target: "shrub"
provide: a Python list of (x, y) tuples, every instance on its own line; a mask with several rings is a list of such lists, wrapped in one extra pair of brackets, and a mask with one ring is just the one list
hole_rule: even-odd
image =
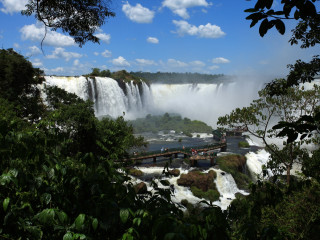
[(215, 189), (209, 189), (209, 190), (205, 192), (198, 188), (192, 185), (191, 190), (193, 194), (194, 195), (199, 198), (203, 198), (209, 200), (213, 202), (218, 200), (220, 196), (220, 193)]
[(244, 141), (240, 141), (238, 144), (238, 147), (243, 148), (249, 148), (250, 146), (248, 142)]

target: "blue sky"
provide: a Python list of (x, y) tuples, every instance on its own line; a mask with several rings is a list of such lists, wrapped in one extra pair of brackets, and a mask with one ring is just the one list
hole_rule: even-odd
[[(237, 0), (161, 0), (121, 1), (113, 0), (111, 7), (116, 14), (115, 18), (109, 18), (96, 34), (101, 40), (100, 44), (87, 43), (82, 48), (78, 47), (70, 37), (60, 32), (49, 32), (44, 42), (44, 55), (40, 49), (40, 44), (44, 34), (44, 27), (32, 17), (21, 16), (20, 12), (27, 0), (0, 0), (0, 39), (1, 47), (5, 49), (12, 48), (29, 59), (35, 67), (43, 69), (47, 75), (66, 75), (70, 76), (79, 75), (91, 72), (91, 68), (109, 69), (113, 71), (124, 69), (128, 71), (196, 72), (214, 74), (231, 74), (284, 76), (287, 72), (286, 65), (300, 58), (308, 60), (319, 52), (319, 47), (303, 50), (296, 46), (291, 46), (288, 42), (290, 35), (290, 28), (294, 23), (287, 22), (286, 34), (282, 36), (273, 29), (262, 39), (258, 33), (258, 27), (250, 28), (250, 21), (244, 19), (248, 15), (243, 11), (254, 6), (255, 1)], [(279, 0), (274, 3), (275, 7), (279, 6)]]

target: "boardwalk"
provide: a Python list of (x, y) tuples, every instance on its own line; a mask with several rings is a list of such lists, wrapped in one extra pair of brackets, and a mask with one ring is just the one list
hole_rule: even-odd
[[(155, 162), (157, 157), (170, 157), (174, 155), (176, 159), (178, 156), (178, 154), (183, 154), (184, 156), (184, 158), (186, 158), (191, 155), (191, 148), (189, 148), (184, 150), (182, 149), (176, 149), (166, 152), (150, 152), (143, 155), (137, 156), (135, 156), (129, 159), (125, 159), (125, 160), (121, 162), (132, 161), (134, 161), (135, 162), (140, 160), (151, 159)], [(204, 148), (196, 149), (194, 149), (198, 151), (196, 152), (205, 152), (214, 150), (219, 149), (222, 151), (226, 150), (226, 143), (221, 143), (219, 144), (211, 145)]]

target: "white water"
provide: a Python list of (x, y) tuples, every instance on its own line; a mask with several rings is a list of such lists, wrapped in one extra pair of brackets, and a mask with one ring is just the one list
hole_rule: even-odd
[(89, 99), (93, 101), (94, 105), (95, 113), (98, 117), (109, 115), (112, 117), (124, 116), (128, 119), (133, 119), (139, 116), (145, 116), (148, 112), (153, 101), (149, 86), (142, 82), (142, 91), (141, 93), (137, 85), (132, 82), (125, 84), (127, 94), (126, 95), (115, 80), (111, 78), (96, 77), (95, 79), (83, 77), (58, 77), (46, 76), (45, 84), (51, 86), (57, 86), (71, 93), (73, 93), (85, 100)]
[(222, 171), (217, 169), (213, 169), (217, 172), (217, 177), (215, 181), (217, 188), (220, 194), (220, 199), (218, 204), (221, 208), (223, 210), (227, 209), (233, 199), (237, 198), (235, 196), (236, 193), (240, 193), (244, 195), (248, 195), (248, 193), (242, 190), (238, 189), (238, 188), (231, 174)]
[[(222, 210), (226, 210), (229, 205), (230, 205), (231, 201), (235, 199), (235, 194), (239, 192), (244, 195), (248, 195), (248, 193), (242, 190), (239, 190), (231, 174), (226, 173), (223, 175), (221, 170), (211, 168), (204, 172), (206, 173), (213, 169), (217, 173), (217, 177), (214, 181), (220, 194), (219, 200), (214, 202), (215, 205), (219, 206)], [(171, 183), (169, 184), (174, 186), (174, 194), (172, 197), (172, 201), (176, 203), (181, 203), (181, 200), (186, 199), (189, 203), (196, 204), (205, 199), (198, 198), (193, 195), (189, 187), (185, 187), (177, 185), (177, 180), (181, 177), (179, 176), (177, 177), (163, 177), (159, 180), (160, 179), (155, 179), (155, 181), (159, 187), (165, 188), (169, 188), (169, 186), (163, 186), (160, 182), (160, 180), (167, 180)], [(160, 176), (164, 168), (159, 167), (155, 167), (149, 168), (141, 167), (136, 169), (140, 169), (145, 175), (156, 175)], [(186, 170), (180, 168), (180, 174), (187, 174), (193, 168)], [(142, 181), (132, 176), (132, 183), (135, 184), (142, 182)], [(149, 191), (153, 191), (153, 189), (149, 183), (145, 182)]]
[(108, 78), (96, 77), (95, 79), (83, 77), (67, 77), (45, 76), (46, 84), (57, 86), (69, 92), (74, 93), (83, 99), (91, 99), (94, 103), (95, 112), (98, 117), (108, 115), (114, 117), (123, 116), (127, 119), (134, 119), (138, 117), (144, 117), (149, 113), (154, 115), (167, 113), (177, 113), (184, 117), (205, 122), (209, 125), (216, 126), (217, 117), (230, 113), (232, 109), (249, 105), (251, 101), (257, 97), (257, 92), (264, 85), (260, 82), (246, 81), (245, 83), (239, 81), (231, 83), (219, 84), (151, 84), (150, 88), (147, 84), (142, 83), (142, 93), (134, 82), (125, 84), (126, 94), (114, 79)]
[(161, 112), (177, 113), (185, 117), (187, 117), (193, 120), (200, 120), (212, 126), (216, 126), (216, 124), (218, 117), (230, 113), (234, 108), (246, 106), (250, 104), (252, 100), (258, 96), (258, 90), (262, 87), (262, 83), (247, 82), (244, 84), (240, 82), (232, 82), (234, 83), (220, 84), (152, 84), (151, 89), (156, 108)]

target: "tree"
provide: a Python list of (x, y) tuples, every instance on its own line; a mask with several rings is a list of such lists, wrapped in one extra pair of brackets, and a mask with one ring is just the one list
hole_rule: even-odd
[[(289, 0), (281, 0), (282, 10), (276, 11), (272, 9), (274, 1), (270, 0), (266, 1), (262, 0), (258, 0), (254, 7), (244, 11), (251, 14), (246, 19), (251, 20), (250, 28), (254, 26), (261, 20), (259, 32), (262, 37), (268, 32), (268, 30), (274, 27), (283, 35), (285, 31), (285, 27), (284, 20), (295, 20), (299, 21), (296, 26), (292, 31), (292, 36), (289, 41), (291, 45), (301, 43), (301, 48), (308, 48), (320, 43), (320, 16), (318, 8), (318, 2), (314, 0), (297, 0), (293, 1)], [(269, 93), (272, 95), (281, 95), (286, 88), (296, 85), (300, 83), (309, 82), (313, 81), (315, 76), (320, 74), (320, 60), (318, 55), (315, 55), (310, 62), (305, 62), (301, 60), (297, 60), (295, 64), (287, 66), (291, 69), (290, 70), (285, 83), (281, 83), (281, 85), (276, 81), (268, 82)], [(284, 123), (278, 124), (277, 127), (282, 128), (284, 133), (288, 135), (309, 134), (320, 126), (320, 112), (312, 115), (303, 116), (297, 121), (289, 125)]]
[[(287, 88), (286, 93), (278, 96), (269, 94), (268, 86), (259, 92), (259, 99), (252, 102), (249, 107), (239, 108), (233, 110), (230, 114), (223, 117), (219, 117), (218, 124), (222, 126), (227, 126), (233, 128), (244, 128), (252, 135), (262, 140), (271, 155), (268, 165), (275, 173), (280, 174), (285, 171), (287, 175), (287, 183), (290, 184), (290, 171), (294, 162), (298, 161), (302, 161), (306, 154), (301, 145), (306, 142), (305, 136), (302, 136), (300, 141), (291, 141), (297, 138), (296, 134), (290, 135), (289, 134), (287, 143), (284, 138), (285, 136), (284, 132), (272, 127), (272, 124), (277, 121), (289, 123), (294, 123), (302, 116), (313, 114), (320, 103), (320, 87), (315, 85), (312, 90), (305, 90), (295, 87)], [(283, 139), (284, 143), (283, 148), (279, 148), (277, 145), (272, 143), (269, 139)], [(285, 79), (278, 79), (277, 82), (285, 82)]]
[(94, 0), (86, 1), (88, 0), (68, 1), (42, 0), (29, 0), (27, 6), (26, 4), (27, 9), (22, 11), (22, 14), (28, 16), (34, 15), (36, 19), (43, 23), (46, 29), (49, 28), (55, 31), (59, 29), (73, 37), (75, 41), (80, 47), (88, 41), (91, 41), (95, 43), (99, 43), (99, 38), (94, 35), (95, 31), (104, 24), (107, 17), (114, 17), (115, 13), (110, 10), (110, 0)]
[(31, 120), (35, 120), (39, 118), (43, 109), (42, 102), (40, 98), (40, 91), (37, 86), (37, 84), (41, 84), (44, 80), (42, 76), (43, 72), (37, 68), (33, 68), (32, 63), (16, 52), (12, 49), (4, 50), (6, 49), (0, 49), (0, 94), (2, 98), (4, 98), (13, 103), (17, 106), (19, 105), (19, 111), (21, 116), (29, 118)]

